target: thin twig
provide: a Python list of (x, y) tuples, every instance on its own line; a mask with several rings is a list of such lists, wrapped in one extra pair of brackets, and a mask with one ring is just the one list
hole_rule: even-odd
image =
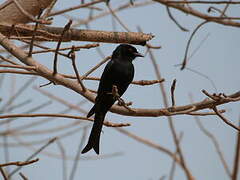
[[(11, 118), (15, 118), (19, 117), (17, 118), (26, 117), (56, 117), (67, 118), (74, 119), (85, 120), (93, 122), (95, 120), (91, 118), (86, 118), (86, 117), (70, 115), (62, 114), (52, 114), (48, 113), (38, 114), (24, 114), (20, 113), (22, 114), (14, 114), (4, 115), (0, 115), (0, 119)], [(104, 124), (106, 126), (113, 127), (117, 127), (130, 126), (130, 124), (128, 123), (113, 123), (105, 121)]]
[(60, 152), (62, 156), (62, 166), (63, 180), (67, 180), (67, 171), (66, 158), (66, 154), (65, 149), (60, 140), (58, 139), (56, 142), (60, 150)]
[[(177, 161), (173, 160), (169, 175), (169, 180), (173, 180), (174, 176), (174, 174), (176, 167), (176, 162)], [(178, 139), (179, 143), (181, 142), (183, 136), (183, 132), (181, 132)], [(176, 148), (175, 155), (176, 157), (178, 153), (177, 149)]]
[(57, 58), (59, 49), (63, 39), (64, 33), (69, 30), (70, 27), (72, 23), (72, 20), (69, 20), (69, 21), (65, 26), (62, 32), (57, 45), (54, 58), (54, 62), (53, 73), (54, 76), (57, 72)]
[(21, 171), (19, 174), (23, 180), (28, 180), (28, 179)]
[(2, 167), (0, 167), (0, 169), (1, 175), (2, 175), (4, 180), (8, 180), (8, 178)]
[[(238, 132), (237, 135), (237, 140), (235, 150), (235, 154), (233, 167), (232, 180), (237, 180), (238, 178), (239, 167), (240, 155), (240, 132)], [(240, 123), (240, 119), (239, 117), (239, 121)], [(240, 124), (239, 122), (239, 126), (240, 128)]]
[[(28, 57), (31, 57), (32, 56), (33, 46), (35, 38), (36, 33), (39, 23), (40, 22), (36, 22), (35, 25), (34, 30), (32, 34), (32, 38), (30, 43)], [(41, 15), (43, 11), (43, 9), (40, 9), (40, 11), (38, 15), (37, 19), (40, 19)]]
[(8, 101), (2, 106), (1, 110), (3, 111), (7, 110), (7, 109), (9, 106), (10, 105), (15, 101), (13, 100), (17, 100), (15, 99), (20, 96), (27, 88), (27, 87), (33, 83), (34, 81), (35, 79), (36, 81), (36, 77), (33, 77), (24, 84), (23, 85), (14, 95), (10, 97)]
[[(18, 108), (21, 107), (22, 107), (32, 102), (32, 100), (28, 99), (18, 104), (10, 106), (8, 109), (8, 111), (13, 111), (13, 110)], [(0, 114), (4, 113), (4, 111), (0, 110)]]
[[(32, 54), (35, 54), (36, 51), (36, 53), (41, 52), (39, 53), (44, 52), (42, 53), (49, 51), (49, 52), (53, 52), (56, 53), (56, 48), (52, 49), (51, 49), (48, 47), (41, 45), (37, 43), (34, 43), (34, 46), (38, 47), (42, 49), (45, 49), (43, 50), (37, 50), (32, 52)], [(65, 49), (63, 48), (59, 48), (59, 51), (57, 52), (58, 54), (63, 56), (66, 57), (67, 57), (67, 54), (65, 54), (61, 52), (58, 52), (62, 49)], [(21, 39), (21, 41), (25, 43), (30, 44), (30, 41), (25, 40)]]
[[(88, 44), (79, 46), (75, 46), (75, 51), (78, 51), (83, 48), (86, 49), (94, 48), (99, 46), (99, 43), (95, 43), (93, 44)], [(54, 47), (53, 49), (37, 50), (32, 52), (32, 54), (42, 53), (55, 52), (56, 50)], [(63, 51), (72, 49), (72, 47), (67, 47), (65, 48), (59, 48), (58, 52), (59, 51)]]
[(21, 162), (21, 161), (10, 162), (8, 163), (0, 164), (0, 167), (9, 166), (13, 165), (18, 166), (25, 166), (36, 162), (40, 160), (38, 158), (33, 160)]
[(187, 0), (181, 1), (176, 1), (171, 0), (167, 1), (167, 3), (182, 4), (240, 4), (240, 2), (238, 1), (220, 1), (204, 0), (193, 0), (185, 1)]
[[(36, 106), (36, 107), (31, 108), (24, 112), (21, 113), (23, 114), (28, 114), (36, 111), (42, 109), (40, 108), (44, 108), (51, 104), (51, 101), (47, 101), (49, 102), (45, 102), (41, 104)], [(2, 125), (13, 121), (17, 119), (15, 118), (16, 119), (10, 118), (12, 119), (8, 119), (4, 121), (5, 120), (0, 121), (0, 125)]]
[(89, 128), (85, 127), (83, 131), (82, 136), (80, 139), (80, 141), (77, 151), (74, 161), (74, 162), (71, 173), (69, 179), (69, 180), (73, 180), (79, 163), (79, 160), (83, 146), (86, 139), (87, 129)]
[(176, 24), (178, 28), (185, 32), (188, 32), (189, 30), (179, 24), (178, 22), (173, 16), (170, 10), (169, 6), (166, 6), (167, 11), (168, 15), (172, 21)]
[[(32, 88), (36, 90), (37, 90), (37, 91), (51, 99), (52, 99), (60, 103), (61, 104), (63, 104), (70, 108), (78, 111), (84, 114), (85, 114), (89, 113), (83, 109), (78, 105), (77, 105), (70, 103), (63, 99), (45, 90), (35, 87)], [(82, 104), (81, 102), (80, 104)]]
[(206, 43), (207, 38), (211, 35), (210, 34), (209, 32), (199, 43), (198, 45), (192, 52), (189, 56), (188, 59), (190, 60), (195, 54), (202, 46), (205, 41)]
[[(48, 146), (54, 142), (56, 141), (54, 140), (58, 139), (56, 137), (49, 140), (49, 141), (35, 152), (24, 161), (30, 161), (32, 159), (37, 155)], [(22, 166), (21, 166), (17, 168), (12, 171), (8, 176), (8, 178), (9, 178), (22, 168)]]
[(215, 107), (212, 108), (215, 113), (227, 124), (238, 131), (240, 131), (240, 128), (236, 126), (233, 124), (228, 120), (220, 113), (219, 112), (217, 109), (216, 105)]
[(100, 3), (106, 1), (104, 0), (96, 0), (88, 3), (77, 5), (78, 6), (68, 8), (61, 10), (50, 13), (49, 16), (55, 16), (60, 14), (64, 14), (64, 13), (72, 11), (78, 9), (88, 7), (95, 4)]
[[(216, 113), (214, 112), (192, 112), (188, 113), (189, 115), (196, 116), (203, 116), (216, 115)], [(223, 109), (224, 110), (219, 110), (219, 113), (224, 113), (227, 111)]]
[(218, 141), (214, 135), (208, 130), (207, 130), (201, 122), (201, 121), (198, 116), (193, 117), (196, 119), (197, 124), (200, 129), (212, 142), (214, 146), (217, 153), (226, 173), (229, 177), (231, 177), (231, 173), (227, 163), (225, 159), (224, 155), (221, 149)]
[(220, 16), (221, 17), (225, 16), (225, 14), (228, 8), (229, 7), (232, 0), (229, 0), (229, 1), (224, 8)]
[(135, 140), (150, 147), (160, 151), (168, 155), (173, 159), (180, 165), (182, 166), (182, 164), (180, 160), (176, 155), (175, 157), (175, 154), (166, 148), (163, 147), (149, 140), (136, 135), (122, 128), (115, 128), (116, 130), (129, 137), (130, 137)]
[[(204, 20), (214, 22), (225, 25), (239, 27), (240, 25), (240, 23), (236, 21), (226, 20), (228, 21), (224, 20), (227, 18), (223, 17), (209, 16), (210, 15), (201, 12), (189, 6), (184, 6), (180, 4), (174, 3), (168, 3), (168, 1), (164, 0), (152, 0), (156, 2), (157, 2), (166, 6), (169, 6), (185, 13), (196, 17)], [(229, 19), (228, 17), (227, 19)]]
[(51, 84), (56, 84), (54, 82), (50, 81), (50, 82), (43, 84), (39, 86), (41, 88), (47, 86)]
[(207, 75), (200, 72), (192, 68), (185, 67), (186, 70), (190, 70), (189, 71), (201, 76), (202, 77), (206, 79), (210, 82), (213, 87), (215, 91), (216, 92), (217, 92), (217, 88), (213, 80), (208, 76)]
[[(187, 166), (186, 165), (182, 151), (180, 145), (179, 145), (176, 131), (175, 127), (173, 123), (173, 120), (171, 116), (168, 116), (168, 121), (171, 132), (173, 136), (173, 139), (179, 155), (181, 161), (182, 167), (188, 179), (189, 180), (193, 180), (194, 178), (191, 173)], [(159, 68), (157, 65), (155, 58), (151, 50), (152, 49), (148, 49), (150, 57), (151, 60), (154, 67), (155, 71), (156, 74), (158, 79), (162, 79)], [(169, 107), (167, 97), (163, 83), (161, 83), (159, 84), (163, 99), (163, 101), (165, 108)], [(195, 108), (193, 105), (192, 108), (193, 106), (195, 110)]]
[(115, 13), (113, 9), (111, 7), (109, 3), (107, 6), (112, 15), (119, 23), (127, 32), (131, 32), (131, 31), (121, 20)]
[[(224, 15), (224, 17), (228, 17), (224, 14), (223, 13), (223, 11), (215, 7), (211, 6), (210, 6), (207, 11), (208, 13), (213, 12), (218, 12), (219, 13)], [(222, 17), (223, 17), (223, 16), (222, 15)]]
[(46, 19), (48, 17), (52, 10), (54, 6), (57, 1), (58, 0), (53, 0), (49, 6), (45, 9), (45, 13), (43, 14), (42, 19)]
[(175, 98), (174, 94), (176, 83), (176, 79), (174, 79), (171, 86), (171, 93), (172, 107), (176, 106), (175, 105)]
[[(220, 147), (219, 143), (217, 139), (212, 132), (211, 132), (207, 129), (205, 128), (200, 119), (198, 116), (196, 116), (194, 117), (200, 130), (211, 140), (219, 157), (220, 160), (224, 168), (224, 169), (229, 177), (231, 177), (231, 173), (226, 161), (224, 157), (224, 155)], [(191, 94), (189, 95), (191, 102), (193, 102), (193, 98)], [(223, 112), (218, 111), (221, 113)], [(216, 116), (216, 113), (215, 114)]]
[[(115, 153), (113, 153), (104, 155), (94, 156), (80, 157), (81, 160), (94, 160), (106, 158), (111, 158), (113, 157), (122, 155), (124, 153), (117, 152)], [(22, 141), (19, 136), (16, 136), (14, 137), (19, 144), (18, 145), (20, 144), (26, 148), (32, 150), (32, 151), (36, 151), (36, 149), (32, 146), (31, 142), (30, 144), (27, 142)], [(42, 154), (49, 157), (56, 158), (61, 160), (62, 157), (61, 154), (58, 154), (50, 152), (46, 150), (41, 153)], [(80, 133), (79, 130), (79, 129), (82, 130), (82, 127), (81, 127), (66, 133), (59, 136), (57, 137), (61, 138), (65, 138), (72, 135), (76, 133)], [(66, 156), (66, 159), (69, 160), (74, 160), (75, 157), (71, 156)], [(43, 141), (40, 143), (45, 143), (46, 141), (47, 140)], [(35, 144), (39, 144), (39, 141), (38, 143)]]
[(9, 39), (13, 33), (13, 32), (15, 29), (15, 24), (12, 24), (11, 30), (10, 30), (8, 35), (7, 36)]
[(0, 56), (0, 57), (2, 60), (14, 65), (20, 65), (11, 60), (6, 58), (1, 55)]
[(92, 68), (83, 75), (80, 79), (83, 80), (84, 79), (98, 68), (105, 63), (110, 59), (111, 59), (111, 56), (108, 56), (106, 57), (99, 63)]
[(186, 50), (185, 48), (185, 53), (181, 68), (182, 71), (186, 66), (187, 62), (188, 58), (187, 60), (188, 57), (187, 56), (191, 41), (193, 37), (199, 28), (203, 26), (205, 24), (209, 22), (210, 21), (205, 20), (205, 21), (201, 23), (195, 28), (190, 37), (187, 43)]
[[(155, 2), (151, 1), (147, 0), (149, 1), (139, 2), (134, 3), (134, 5), (130, 5), (132, 4), (130, 3), (129, 2), (122, 5), (112, 10), (115, 12), (115, 13), (129, 8), (135, 8), (149, 5), (154, 3)], [(72, 26), (76, 26), (75, 27), (80, 25), (84, 25), (90, 23), (90, 22), (103, 17), (107, 16), (112, 13), (110, 11), (107, 11), (103, 12), (90, 18), (91, 19), (79, 20), (78, 23), (77, 23)]]
[[(112, 92), (108, 94), (114, 95), (113, 96), (113, 98), (118, 101), (119, 106), (122, 106), (128, 110), (134, 113), (134, 109), (133, 111), (130, 107), (128, 107), (127, 103), (125, 103), (125, 101), (121, 98), (120, 97), (119, 92), (118, 94), (118, 89), (116, 85), (113, 85), (112, 88)], [(132, 104), (131, 102), (130, 105)]]
[(80, 75), (79, 75), (75, 60), (76, 58), (75, 52), (75, 48), (73, 45), (71, 50), (68, 54), (72, 61), (72, 65), (76, 76), (79, 83), (84, 93), (86, 90), (86, 89), (81, 79), (80, 80)]

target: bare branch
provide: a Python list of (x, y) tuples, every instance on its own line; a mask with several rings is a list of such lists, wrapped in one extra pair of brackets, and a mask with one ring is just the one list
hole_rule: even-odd
[[(235, 154), (233, 167), (232, 180), (237, 180), (238, 178), (239, 167), (240, 155), (240, 132), (238, 132), (237, 135), (237, 139), (235, 151)], [(240, 123), (239, 124), (240, 126)]]
[(63, 162), (62, 166), (63, 180), (67, 180), (67, 173), (66, 158), (66, 154), (65, 149), (63, 145), (59, 139), (56, 141), (56, 142), (60, 150), (62, 157), (62, 164)]
[(38, 158), (33, 160), (28, 161), (20, 162), (22, 161), (11, 162), (3, 164), (0, 164), (0, 167), (9, 166), (13, 165), (18, 166), (25, 166), (36, 162), (40, 160)]
[(187, 56), (191, 41), (193, 37), (199, 28), (201, 27), (209, 21), (205, 21), (201, 23), (194, 29), (194, 30), (191, 35), (187, 43), (187, 44), (184, 57), (182, 64), (181, 70), (182, 70), (186, 67), (187, 59), (188, 61), (187, 57), (188, 58)]
[[(88, 44), (79, 46), (75, 46), (75, 51), (77, 51), (81, 49), (88, 49), (97, 47), (100, 45), (97, 43), (93, 43), (95, 44)], [(51, 52), (55, 52), (56, 50), (54, 47), (53, 49), (39, 50), (33, 51), (32, 54), (43, 53)], [(69, 50), (73, 47), (68, 47), (64, 48), (59, 48), (59, 51), (62, 51)]]
[[(28, 56), (31, 57), (32, 55), (33, 46), (35, 37), (39, 22), (36, 22), (32, 36), (32, 38), (30, 44)], [(38, 16), (37, 19), (39, 20), (43, 10), (41, 8)]]
[(82, 4), (72, 7), (57, 11), (51, 13), (47, 16), (54, 16), (58, 15), (71, 11), (82, 8), (88, 7), (92, 5), (100, 3), (106, 1), (104, 0), (94, 0), (94, 1), (87, 3)]
[(82, 136), (80, 139), (80, 141), (77, 151), (74, 161), (74, 162), (71, 173), (69, 179), (69, 180), (73, 180), (76, 172), (79, 161), (79, 157), (80, 157), (83, 146), (86, 139), (86, 135), (87, 131), (88, 128), (85, 127), (83, 131)]
[[(53, 138), (51, 139), (44, 145), (35, 152), (25, 160), (26, 162), (29, 161), (37, 155), (44, 149), (54, 142), (56, 142), (54, 141), (58, 138)], [(17, 168), (12, 171), (8, 176), (9, 179), (12, 175), (13, 175), (18, 171), (20, 170), (22, 166), (21, 166)]]
[(80, 80), (80, 75), (79, 75), (75, 60), (76, 57), (75, 52), (75, 48), (73, 45), (71, 50), (68, 54), (68, 55), (71, 59), (72, 61), (72, 65), (78, 81), (81, 86), (81, 87), (83, 90), (84, 93), (86, 91), (86, 89), (81, 79)]
[(240, 4), (240, 2), (238, 1), (213, 1), (201, 0), (197, 0), (193, 1), (195, 0), (183, 1), (174, 1), (170, 0), (166, 3), (181, 4), (236, 4), (234, 5)]
[(111, 56), (107, 56), (107, 57), (103, 59), (103, 60), (88, 71), (81, 77), (81, 80), (86, 79), (88, 76), (89, 75), (102, 65), (108, 61), (109, 61), (110, 58), (111, 60)]
[(23, 180), (28, 180), (28, 179), (21, 171), (19, 174)]
[(214, 107), (212, 108), (215, 113), (227, 124), (238, 131), (240, 131), (240, 128), (236, 126), (233, 124), (228, 120), (220, 113), (218, 111), (216, 107)]
[(222, 151), (218, 141), (216, 137), (215, 137), (213, 133), (212, 133), (204, 127), (204, 126), (201, 121), (199, 117), (195, 116), (194, 118), (196, 119), (197, 124), (200, 129), (212, 142), (218, 155), (221, 162), (228, 176), (231, 177), (231, 173), (227, 163), (225, 159), (224, 155)]
[(1, 166), (0, 169), (1, 175), (2, 175), (4, 180), (8, 180), (8, 178), (5, 172)]
[(185, 32), (188, 32), (189, 30), (180, 25), (178, 22), (173, 16), (171, 12), (169, 7), (167, 5), (166, 7), (168, 15), (172, 21), (176, 24), (178, 28)]
[[(67, 31), (63, 37), (62, 41), (64, 41), (64, 42), (73, 40), (74, 41), (86, 41), (95, 42), (116, 43), (125, 43), (132, 44), (145, 45), (147, 41), (151, 40), (154, 36), (155, 35), (142, 33), (134, 32), (116, 32), (104, 31), (90, 30), (76, 29), (72, 28), (68, 31)], [(38, 28), (35, 39), (39, 41), (59, 41), (59, 38), (64, 28), (58, 27), (51, 27), (43, 26)], [(15, 31), (13, 32), (16, 36), (16, 40), (21, 38), (26, 37), (26, 39), (31, 39), (32, 37), (32, 32), (34, 31), (34, 27), (33, 26), (25, 25), (16, 25), (15, 27)], [(6, 35), (8, 35), (12, 27), (11, 25), (0, 24), (0, 32)], [(17, 32), (19, 34), (15, 34)]]
[(60, 48), (61, 42), (62, 44), (64, 34), (68, 31), (72, 23), (71, 19), (65, 26), (63, 29), (63, 30), (59, 39), (58, 42), (55, 53), (54, 59), (53, 74), (54, 76), (57, 72), (57, 60), (58, 52)]
[[(93, 122), (95, 120), (91, 118), (86, 118), (86, 117), (70, 115), (62, 114), (52, 114), (48, 113), (44, 114), (25, 114), (21, 113), (23, 114), (14, 114), (4, 115), (0, 115), (0, 119), (10, 118), (14, 118), (29, 117), (59, 117), (64, 118), (77, 119), (91, 121)], [(118, 123), (120, 124), (108, 122), (104, 122), (104, 125), (107, 126), (111, 127), (115, 127), (130, 126), (130, 124), (128, 123)]]
[(187, 7), (183, 6), (179, 3), (168, 3), (168, 0), (152, 0), (154, 1), (164, 5), (167, 6), (177, 9), (187, 14), (189, 14), (197, 17), (201, 19), (203, 19), (207, 21), (210, 21), (224, 25), (238, 27), (240, 27), (240, 23), (236, 21), (231, 21), (230, 19), (226, 20), (222, 17), (210, 16), (194, 9), (188, 6)]
[[(187, 166), (185, 162), (184, 156), (183, 155), (182, 150), (179, 144), (178, 138), (177, 137), (177, 133), (174, 125), (173, 120), (171, 116), (169, 116), (167, 117), (169, 126), (173, 137), (174, 143), (178, 152), (180, 159), (182, 167), (186, 176), (187, 176), (188, 180), (194, 180), (194, 178)], [(158, 66), (157, 65), (156, 60), (151, 50), (152, 49), (148, 49), (149, 51), (150, 57), (155, 70), (156, 75), (158, 79), (161, 79), (161, 74)], [(163, 99), (163, 103), (166, 109), (169, 105), (168, 106), (168, 101), (164, 85), (161, 82), (160, 87), (161, 92)], [(196, 108), (193, 106), (189, 108), (194, 110)], [(173, 87), (172, 89), (174, 89)]]
[(174, 79), (171, 86), (171, 96), (172, 104), (173, 108), (175, 105), (175, 98), (174, 94), (176, 83), (176, 79)]

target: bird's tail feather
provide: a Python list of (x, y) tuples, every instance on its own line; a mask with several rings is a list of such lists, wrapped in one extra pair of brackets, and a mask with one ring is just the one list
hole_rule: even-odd
[(88, 142), (84, 149), (83, 148), (82, 153), (86, 153), (87, 152), (93, 148), (96, 153), (99, 154), (99, 150), (100, 136), (103, 124), (104, 118), (106, 113), (100, 112), (96, 113), (95, 114), (94, 123), (89, 137)]

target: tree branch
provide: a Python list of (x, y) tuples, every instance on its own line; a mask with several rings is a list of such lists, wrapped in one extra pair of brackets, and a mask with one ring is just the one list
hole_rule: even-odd
[[(80, 94), (89, 100), (93, 102), (95, 98), (94, 94), (87, 90), (84, 92), (77, 82), (66, 78), (59, 74), (52, 76), (52, 71), (45, 66), (39, 63), (31, 57), (27, 57), (27, 54), (22, 50), (16, 46), (11, 42), (4, 36), (0, 33), (0, 44), (16, 57), (22, 62), (27, 65), (36, 67), (35, 71), (38, 75), (43, 77), (49, 80), (49, 81), (53, 81), (60, 85), (64, 86), (71, 89), (77, 93)], [(240, 98), (240, 91), (235, 93), (228, 96), (229, 98), (226, 98), (219, 101), (216, 101), (212, 99), (206, 99), (202, 101), (195, 103), (182, 106), (176, 106), (172, 112), (171, 108), (155, 109), (150, 109), (132, 108), (134, 112), (131, 112), (122, 107), (115, 105), (112, 106), (111, 111), (118, 114), (129, 116), (145, 116), (152, 117), (165, 116), (169, 116), (181, 114), (186, 114), (186, 110), (192, 109), (191, 113), (203, 109), (211, 109), (212, 107), (231, 102), (235, 99), (230, 99), (233, 98)], [(193, 110), (193, 106), (195, 107)]]
[(208, 15), (194, 9), (188, 6), (183, 6), (182, 4), (178, 3), (169, 3), (168, 0), (152, 0), (154, 1), (164, 5), (167, 6), (177, 9), (187, 14), (189, 14), (199, 18), (202, 19), (206, 20), (210, 22), (211, 21), (220, 24), (229, 26), (240, 27), (240, 23), (235, 21), (233, 21), (229, 19), (225, 19), (221, 17), (211, 16)]

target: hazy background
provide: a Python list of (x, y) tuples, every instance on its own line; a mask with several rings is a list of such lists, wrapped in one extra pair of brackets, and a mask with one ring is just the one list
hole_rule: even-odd
[[(190, 104), (189, 93), (193, 95), (195, 101), (202, 101), (206, 96), (201, 92), (202, 88), (210, 92), (223, 92), (227, 94), (232, 94), (240, 89), (239, 68), (240, 36), (239, 29), (209, 22), (201, 28), (194, 37), (191, 44), (189, 54), (195, 49), (204, 38), (208, 37), (200, 48), (190, 60), (186, 66), (205, 75), (210, 79), (203, 77), (186, 69), (182, 71), (176, 65), (182, 62), (187, 42), (194, 28), (203, 21), (172, 9), (172, 13), (182, 26), (188, 28), (191, 32), (182, 32), (169, 18), (166, 11), (166, 7), (158, 3), (144, 7), (132, 8), (116, 13), (131, 31), (137, 31), (137, 26), (141, 26), (143, 32), (155, 34), (155, 38), (148, 43), (155, 45), (161, 45), (162, 49), (153, 51), (162, 75), (165, 80), (164, 85), (169, 96), (172, 79), (178, 79), (175, 93), (176, 99), (176, 105)], [(75, 179), (87, 179), (91, 180), (104, 179), (122, 180), (123, 179), (156, 180), (164, 175), (168, 176), (171, 167), (172, 159), (161, 152), (139, 143), (118, 132), (113, 128), (104, 127), (101, 139), (100, 154), (105, 155), (115, 153), (120, 153), (112, 158), (101, 158), (97, 160), (80, 160)], [(173, 117), (177, 132), (184, 132), (181, 146), (188, 166), (197, 179), (211, 180), (215, 179), (226, 180), (227, 176), (211, 141), (199, 129), (193, 116), (180, 115)], [(175, 147), (166, 117), (127, 117), (109, 113), (106, 119), (115, 122), (131, 123), (131, 127), (124, 128), (135, 134), (175, 151)], [(222, 122), (218, 117), (210, 116), (206, 117), (200, 117), (202, 122), (218, 139), (230, 169), (232, 169), (236, 138), (236, 131)], [(62, 159), (39, 154), (40, 161), (32, 165), (24, 167), (21, 171), (30, 179), (48, 179), (55, 180), (62, 179)], [(163, 108), (162, 98), (158, 84), (150, 86), (137, 86), (131, 85), (123, 97), (127, 101), (133, 101), (133, 107), (158, 108)], [(13, 86), (15, 92), (31, 77), (22, 75), (5, 75), (0, 91), (2, 100), (1, 105), (11, 96)], [(135, 75), (134, 80), (150, 80), (157, 79), (149, 55), (142, 59), (138, 58), (134, 63), (135, 67)], [(80, 74), (84, 73), (102, 59), (94, 48), (89, 50), (82, 50), (77, 53), (77, 61)], [(30, 88), (15, 100), (15, 105), (27, 99), (33, 100), (30, 104), (17, 109), (14, 113), (19, 113), (47, 101), (46, 97)], [(50, 85), (42, 88), (74, 104), (84, 99), (78, 94), (61, 86)], [(68, 156), (75, 157), (82, 133), (80, 131), (71, 136), (60, 140), (64, 147)], [(10, 161), (23, 161), (33, 153), (30, 147), (12, 147), (10, 151)], [(225, 116), (237, 125), (240, 113), (239, 102), (219, 106), (227, 110)], [(91, 29), (112, 31), (112, 17), (108, 16), (89, 23)], [(70, 123), (75, 120), (59, 118), (45, 124), (28, 130), (42, 130)], [(40, 110), (39, 113), (57, 113), (67, 108), (65, 106), (53, 101), (53, 103)], [(73, 69), (69, 60), (59, 56), (59, 72), (73, 74)], [(54, 137), (65, 131), (58, 133), (52, 133), (28, 136), (18, 136), (22, 141), (37, 140)], [(51, 68), (54, 54), (34, 55), (37, 61)], [(44, 118), (18, 118), (10, 127), (16, 127), (23, 124), (39, 120)], [(106, 56), (110, 55), (118, 44), (107, 44), (101, 43), (100, 47)], [(57, 1), (56, 10), (79, 4), (79, 1)], [(89, 10), (85, 9), (80, 9), (68, 15), (83, 19), (87, 17)], [(232, 16), (239, 16), (239, 5), (231, 5), (226, 13)], [(64, 16), (59, 16), (54, 19), (54, 26), (64, 26), (68, 21)], [(46, 148), (48, 152), (60, 154), (59, 147), (55, 143)], [(181, 180), (186, 179), (182, 169), (178, 167), (174, 179)], [(37, 78), (31, 86), (38, 86), (48, 82), (45, 78)], [(98, 87), (98, 82), (84, 81), (87, 87), (94, 89)], [(67, 172), (69, 177), (73, 161), (67, 160)], [(92, 103), (86, 103), (81, 107), (87, 111), (91, 108)], [(112, 7), (129, 1), (112, 1)], [(97, 157), (92, 151), (80, 157)], [(85, 44), (88, 42), (72, 42), (64, 46)], [(102, 72), (103, 67), (92, 74), (98, 77)], [(135, 46), (143, 54), (146, 50), (141, 46)], [(88, 125), (93, 124), (83, 121), (78, 127)], [(117, 22), (117, 31), (125, 31)], [(102, 3), (95, 6), (107, 9), (103, 2)], [(16, 142), (16, 138), (10, 137), (9, 142)], [(82, 115), (75, 111), (67, 114)], [(4, 130), (7, 126), (0, 126), (0, 131)], [(196, 5), (205, 10), (207, 6)], [(3, 155), (0, 155), (0, 161), (3, 162)], [(0, 153), (5, 154), (2, 147)], [(17, 174), (14, 179), (20, 179)], [(213, 81), (217, 89), (210, 82)], [(79, 28), (86, 29), (84, 25)], [(37, 148), (44, 144), (35, 146)], [(0, 4), (5, 1), (0, 0)], [(222, 8), (225, 6), (217, 6)]]

